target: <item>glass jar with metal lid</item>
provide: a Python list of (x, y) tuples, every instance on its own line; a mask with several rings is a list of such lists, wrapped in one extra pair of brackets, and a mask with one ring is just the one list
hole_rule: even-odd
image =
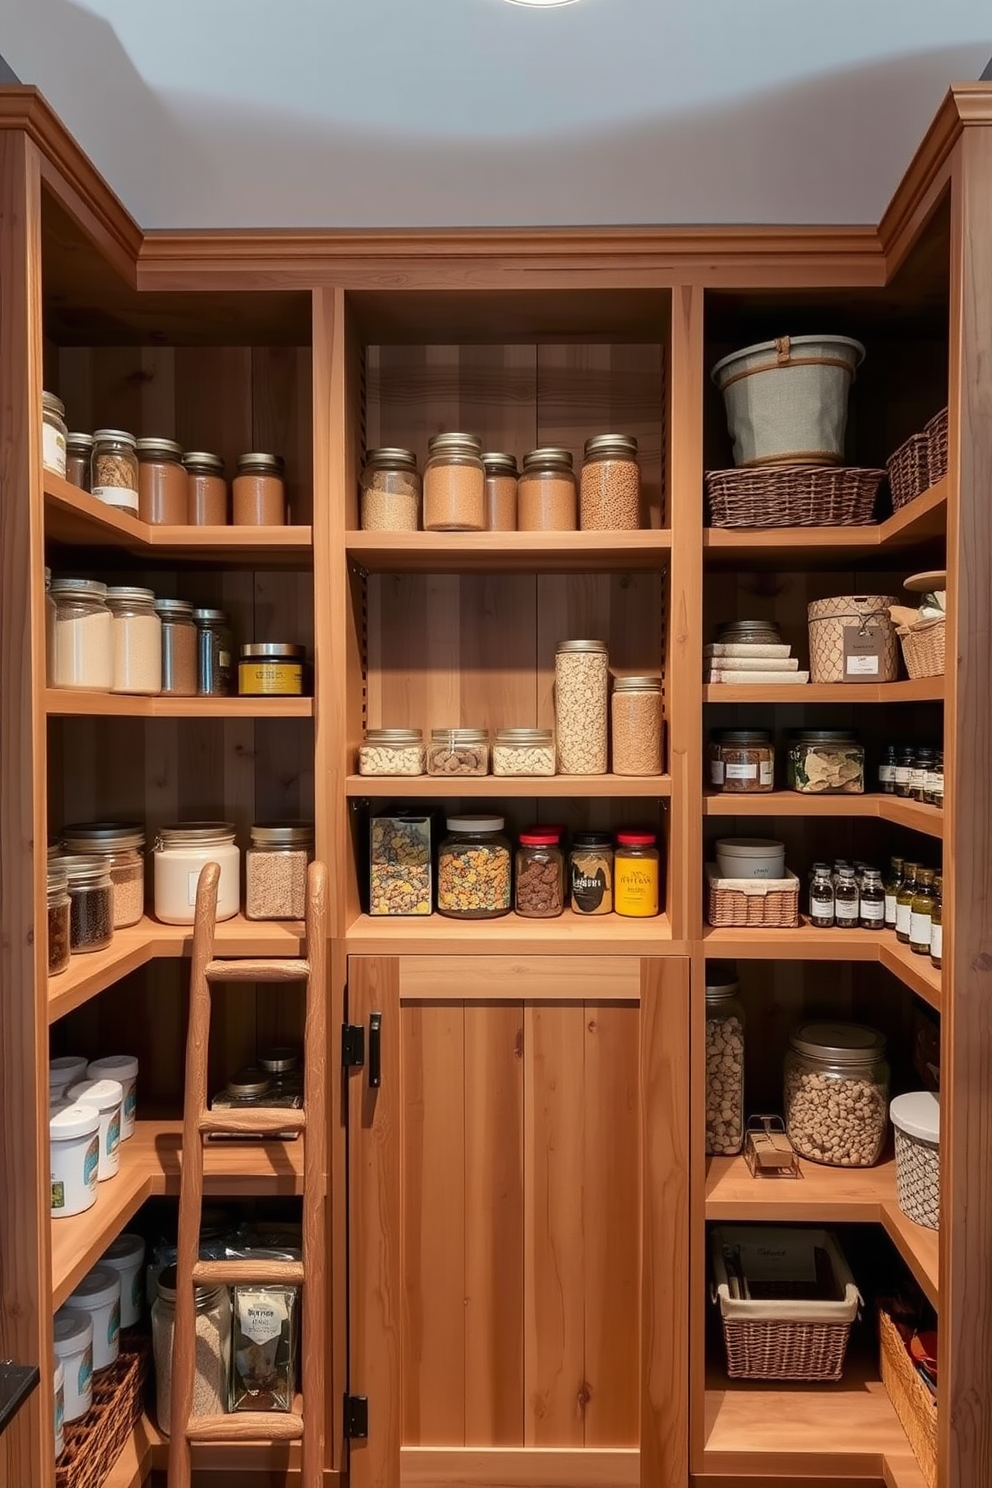
[(503, 835), (504, 817), (448, 817), (446, 825), (448, 834), (440, 844), (438, 860), (438, 912), (446, 916), (463, 919), (489, 919), (506, 915), (511, 909), (511, 850), (509, 840)]
[(566, 640), (557, 644), (555, 660), (555, 697), (557, 768), (560, 773), (589, 775), (606, 773), (608, 764), (608, 647), (602, 640)]
[(227, 696), (231, 693), (233, 678), (233, 641), (226, 611), (212, 608), (194, 608), (193, 617), (197, 639), (197, 691), (199, 696)]
[(580, 525), (582, 530), (627, 530), (640, 528), (641, 523), (640, 496), (640, 477), (637, 440), (632, 435), (604, 434), (589, 438), (585, 443), (580, 488)]
[(246, 696), (302, 696), (304, 692), (304, 678), (306, 658), (306, 648), (296, 644), (272, 642), (259, 642), (242, 645), (240, 653), (239, 674), (239, 694)]
[(154, 876), (154, 911), (157, 918), (166, 924), (193, 924), (195, 917), (196, 894), (201, 870), (207, 863), (216, 862), (220, 869), (217, 908), (217, 920), (235, 917), (240, 907), (240, 851), (235, 843), (235, 828), (233, 824), (220, 822), (190, 822), (161, 827), (153, 852)]
[(799, 1156), (827, 1165), (849, 1167), (871, 1166), (880, 1158), (886, 1137), (890, 1070), (885, 1036), (873, 1028), (849, 1023), (808, 1023), (797, 1028), (790, 1036), (784, 1071), (784, 1105), (788, 1136)]
[(70, 961), (70, 900), (67, 875), (59, 860), (48, 861), (47, 874), (47, 927), (48, 973), (50, 977), (60, 974), (66, 970)]
[(663, 746), (664, 724), (663, 679), (656, 675), (631, 675), (614, 678), (612, 702), (612, 735), (613, 773), (620, 775), (660, 775), (663, 769)]
[(52, 661), (54, 687), (109, 692), (113, 681), (114, 657), (111, 612), (107, 605), (107, 586), (99, 581), (75, 578), (52, 579), (50, 593), (56, 607)]
[(55, 395), (47, 391), (42, 392), (42, 445), (43, 467), (63, 477), (66, 476), (67, 440), (68, 432), (65, 421), (65, 408), (61, 400)]
[(114, 657), (112, 691), (120, 694), (155, 695), (161, 692), (163, 652), (161, 620), (155, 609), (155, 596), (152, 590), (138, 587), (114, 586), (107, 589), (107, 603), (113, 618), (112, 630)]
[(56, 861), (66, 875), (70, 902), (70, 950), (72, 954), (87, 953), (103, 949), (110, 945), (114, 928), (113, 903), (113, 886), (107, 861), (102, 855), (74, 855), (62, 857)]
[(91, 483), (91, 460), (93, 441), (93, 436), (85, 432), (69, 431), (66, 437), (66, 479), (77, 488), (89, 492)]
[(518, 471), (514, 455), (501, 452), (487, 452), (482, 456), (485, 473), (485, 495), (486, 529), (490, 531), (514, 531), (517, 526)]
[(224, 461), (220, 456), (207, 452), (186, 452), (182, 460), (187, 480), (187, 510), (186, 521), (192, 525), (227, 525), (229, 521), (227, 484), (224, 475)]
[(182, 600), (163, 598), (155, 601), (155, 611), (161, 621), (162, 659), (161, 691), (163, 695), (194, 697), (197, 692), (197, 635), (193, 617), (193, 604)]
[(126, 431), (111, 429), (101, 429), (94, 432), (91, 454), (91, 493), (107, 504), (137, 516), (139, 507), (139, 471), (135, 437)]
[(706, 969), (705, 1001), (706, 1005), (706, 1155), (732, 1155), (741, 1151), (744, 1134), (744, 1009), (740, 1000), (736, 969), (732, 963), (708, 962)]
[(301, 919), (305, 916), (307, 871), (314, 854), (314, 827), (312, 823), (264, 823), (251, 826), (250, 845), (246, 853), (246, 917), (250, 919)]
[(474, 435), (462, 433), (444, 433), (433, 436), (429, 441), (424, 477), (424, 529), (434, 531), (482, 531), (485, 527), (485, 476), (481, 440)]
[(787, 780), (789, 788), (799, 793), (820, 794), (863, 794), (865, 751), (854, 733), (843, 730), (804, 730), (790, 741), (787, 759)]
[(286, 524), (286, 497), (284, 481), (285, 464), (281, 456), (251, 451), (240, 456), (237, 462), (237, 471), (232, 490), (232, 517), (234, 525), (278, 526)]
[(62, 831), (62, 846), (65, 854), (98, 857), (104, 861), (113, 885), (113, 929), (122, 929), (138, 923), (144, 914), (144, 859), (145, 835), (143, 827), (136, 823), (111, 823), (98, 822), (67, 825)]
[(427, 752), (427, 774), (439, 776), (483, 776), (489, 773), (489, 735), (487, 730), (471, 728), (446, 728), (432, 730), (431, 742)]
[(416, 531), (420, 528), (422, 487), (415, 454), (411, 450), (387, 447), (367, 451), (360, 479), (361, 525), (364, 530), (393, 531)]
[(373, 776), (419, 776), (425, 772), (426, 758), (422, 730), (402, 728), (367, 729), (364, 741), (358, 751), (358, 767), (360, 775)]
[(492, 771), (494, 775), (507, 776), (550, 776), (555, 774), (555, 751), (553, 730), (541, 728), (513, 728), (496, 730), (492, 751)]
[(150, 524), (185, 524), (187, 520), (187, 477), (182, 462), (182, 448), (174, 441), (162, 438), (139, 438), (136, 444), (139, 466), (139, 517)]
[(723, 793), (768, 793), (774, 791), (775, 753), (771, 733), (763, 730), (735, 730), (721, 730), (714, 734), (709, 749), (709, 773), (711, 786)]
[[(232, 1341), (232, 1312), (229, 1288), (198, 1285), (194, 1287), (195, 1329), (195, 1371), (192, 1414), (196, 1416), (220, 1416), (227, 1413)], [(151, 1312), (155, 1372), (157, 1425), (164, 1436), (170, 1436), (177, 1272), (174, 1264), (160, 1271)]]
[(539, 826), (521, 834), (516, 854), (515, 872), (514, 905), (517, 914), (529, 918), (549, 918), (561, 915), (565, 905), (565, 884), (564, 857), (557, 830), (543, 830)]
[(300, 1049), (290, 1046), (277, 1046), (264, 1051), (258, 1057), (258, 1067), (269, 1076), (273, 1093), (303, 1096), (304, 1083)]
[(521, 531), (575, 531), (578, 524), (578, 496), (571, 452), (563, 447), (540, 447), (524, 455), (522, 473), (518, 482), (517, 525)]

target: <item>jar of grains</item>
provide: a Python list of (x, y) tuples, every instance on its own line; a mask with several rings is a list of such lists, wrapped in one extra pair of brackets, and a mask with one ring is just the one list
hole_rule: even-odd
[(484, 919), (500, 917), (508, 913), (511, 907), (511, 850), (509, 841), (503, 834), (504, 821), (503, 817), (449, 817), (446, 824), (448, 834), (441, 842), (438, 861), (438, 912), (449, 917), (465, 919)]
[(211, 608), (194, 608), (193, 615), (197, 638), (197, 691), (199, 696), (227, 696), (231, 692), (233, 680), (233, 641), (226, 612)]
[(555, 752), (553, 730), (530, 727), (496, 730), (492, 752), (492, 770), (494, 775), (505, 776), (550, 776), (555, 774)]
[(107, 605), (107, 586), (101, 582), (87, 579), (67, 578), (53, 580), (50, 591), (56, 606), (53, 655), (53, 683), (55, 687), (109, 692), (113, 682), (114, 659), (111, 612)]
[(585, 444), (580, 487), (580, 525), (582, 530), (615, 530), (638, 529), (641, 524), (640, 501), (640, 475), (637, 457), (638, 445), (633, 435), (605, 434), (588, 439)]
[(420, 528), (422, 487), (414, 452), (400, 448), (381, 448), (367, 451), (360, 481), (361, 507), (361, 525), (364, 530), (393, 531), (416, 531)]
[(611, 834), (604, 832), (583, 832), (574, 834), (570, 854), (569, 870), (571, 905), (574, 912), (589, 915), (611, 914), (613, 907), (614, 852)]
[(482, 460), (482, 444), (476, 436), (462, 433), (437, 434), (429, 440), (424, 479), (424, 530), (482, 531), (485, 527), (485, 472)]
[(606, 774), (608, 761), (608, 647), (602, 640), (568, 640), (557, 644), (555, 661), (555, 695), (557, 766), (559, 773), (583, 775)]
[(176, 599), (157, 599), (154, 608), (161, 622), (162, 662), (161, 691), (163, 695), (180, 696), (195, 696), (197, 692), (197, 634), (193, 616), (194, 607), (191, 603)]
[(531, 451), (524, 456), (522, 473), (518, 485), (517, 522), (519, 530), (534, 531), (574, 531), (577, 527), (577, 490), (571, 452), (561, 447), (543, 447)]
[(89, 492), (91, 479), (91, 461), (93, 438), (89, 433), (69, 431), (66, 440), (66, 479), (77, 488)]
[(432, 729), (431, 742), (427, 752), (427, 774), (434, 776), (486, 776), (489, 772), (489, 736), (487, 730), (471, 728)]
[(657, 838), (654, 832), (622, 831), (617, 834), (617, 844), (614, 856), (614, 906), (617, 914), (632, 917), (654, 917), (660, 913), (660, 857), (656, 844)]
[(107, 587), (107, 603), (113, 618), (112, 630), (114, 655), (112, 691), (116, 693), (154, 696), (162, 691), (162, 622), (155, 608), (155, 595), (151, 589), (127, 587)]
[(557, 917), (563, 912), (565, 900), (564, 857), (556, 831), (545, 831), (537, 827), (521, 834), (516, 854), (514, 899), (516, 914), (531, 918), (544, 918)]
[(614, 680), (612, 708), (613, 773), (620, 775), (659, 775), (663, 768), (663, 682), (660, 676), (621, 676)]
[(706, 1019), (705, 1050), (706, 1062), (706, 1155), (732, 1155), (741, 1151), (744, 1133), (744, 1010), (738, 995), (738, 982), (734, 965), (727, 963), (711, 962), (707, 964), (705, 991)]
[(42, 391), (42, 443), (43, 467), (63, 477), (66, 477), (67, 438), (68, 433), (65, 421), (65, 408), (61, 400), (50, 392)]
[(771, 733), (761, 730), (722, 730), (713, 735), (709, 751), (710, 784), (721, 793), (768, 793), (774, 791), (774, 774), (775, 754)]
[(232, 496), (232, 516), (234, 525), (263, 526), (278, 526), (286, 524), (286, 500), (284, 480), (284, 461), (281, 456), (256, 452), (242, 454), (237, 460), (237, 475), (233, 483)]
[(139, 517), (148, 524), (185, 524), (187, 520), (187, 477), (182, 462), (182, 450), (180, 445), (171, 440), (159, 438), (140, 438), (136, 444), (139, 466)]
[[(228, 1404), (228, 1385), (231, 1363), (231, 1311), (230, 1292), (226, 1286), (214, 1287), (199, 1285), (194, 1288), (195, 1325), (195, 1369), (192, 1416), (220, 1416), (226, 1413)], [(173, 1347), (177, 1277), (176, 1266), (165, 1267), (158, 1277), (156, 1298), (152, 1307), (152, 1329), (156, 1387), (156, 1409), (159, 1430), (166, 1436), (171, 1434)]]
[(154, 847), (154, 910), (156, 918), (167, 924), (190, 924), (194, 922), (197, 889), (201, 870), (207, 863), (216, 862), (220, 869), (217, 905), (217, 920), (225, 920), (237, 915), (240, 905), (240, 851), (235, 842), (234, 824), (218, 822), (179, 823), (162, 827)]
[(94, 432), (91, 454), (91, 493), (106, 504), (136, 515), (139, 508), (139, 472), (135, 437), (122, 430), (102, 429)]
[(306, 887), (308, 866), (314, 856), (314, 826), (306, 823), (270, 823), (253, 825), (250, 830), (250, 845), (246, 853), (246, 891), (245, 914), (248, 919), (303, 919), (306, 911)]
[(878, 1160), (886, 1138), (889, 1084), (886, 1038), (879, 1031), (857, 1024), (812, 1023), (798, 1027), (790, 1037), (784, 1072), (784, 1101), (787, 1129), (791, 1143), (799, 1156), (828, 1165), (848, 1167), (870, 1166)]
[(114, 926), (113, 901), (113, 885), (108, 864), (103, 856), (86, 855), (82, 856), (65, 856), (57, 861), (66, 874), (70, 903), (70, 954), (88, 953), (104, 949), (111, 944)]
[(70, 960), (70, 902), (67, 875), (59, 860), (49, 862), (47, 870), (47, 922), (48, 976), (54, 976), (66, 971)]
[(186, 472), (187, 486), (187, 508), (186, 521), (192, 525), (225, 525), (229, 522), (227, 485), (224, 476), (224, 460), (211, 452), (186, 452), (182, 462)]
[(243, 644), (240, 651), (239, 674), (239, 694), (246, 696), (303, 696), (306, 648), (292, 643), (258, 642)]
[(102, 859), (113, 883), (113, 929), (120, 929), (138, 924), (144, 913), (144, 858), (145, 836), (142, 826), (136, 823), (87, 823), (65, 826), (62, 835), (63, 850), (68, 855), (83, 855)]
[(367, 730), (358, 754), (359, 775), (376, 776), (418, 776), (424, 774), (426, 759), (422, 731), (418, 729), (371, 729)]
[(491, 452), (482, 455), (485, 472), (485, 497), (486, 529), (490, 531), (514, 531), (517, 526), (517, 501), (518, 475), (515, 457), (511, 453)]

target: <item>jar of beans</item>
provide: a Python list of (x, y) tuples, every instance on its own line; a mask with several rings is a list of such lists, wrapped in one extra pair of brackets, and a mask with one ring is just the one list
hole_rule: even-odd
[(47, 870), (47, 920), (48, 976), (54, 976), (66, 971), (70, 961), (70, 901), (67, 876), (63, 865), (58, 860), (49, 862)]
[(494, 452), (482, 454), (485, 471), (485, 493), (486, 529), (490, 531), (514, 531), (517, 526), (517, 508), (518, 474), (515, 457), (507, 453)]
[(521, 531), (574, 531), (577, 527), (577, 490), (571, 453), (562, 447), (543, 447), (531, 451), (524, 457), (522, 474), (518, 485), (517, 524)]
[(164, 524), (181, 525), (187, 522), (187, 476), (183, 466), (181, 446), (172, 440), (159, 438), (143, 438), (136, 441), (139, 466), (139, 515), (142, 520), (153, 525)]
[(481, 531), (485, 529), (485, 471), (482, 459), (482, 442), (474, 435), (462, 433), (446, 433), (433, 436), (429, 442), (424, 478), (424, 529), (432, 531)]
[(207, 452), (186, 452), (183, 459), (187, 480), (187, 522), (192, 525), (225, 525), (229, 522), (227, 485), (224, 476), (224, 461), (220, 456)]
[(641, 524), (640, 501), (640, 473), (637, 457), (638, 447), (636, 437), (619, 434), (604, 434), (588, 439), (585, 444), (580, 489), (580, 525), (582, 530), (615, 530), (638, 529)]
[(511, 907), (511, 846), (503, 833), (504, 821), (502, 817), (448, 817), (446, 824), (448, 834), (441, 842), (438, 860), (438, 912), (449, 917), (464, 919), (486, 919), (500, 917), (508, 913)]
[(563, 911), (565, 899), (564, 857), (556, 831), (547, 831), (537, 827), (521, 834), (516, 855), (514, 900), (516, 913), (528, 918), (549, 918), (559, 916)]
[(162, 660), (161, 691), (163, 695), (192, 697), (197, 694), (198, 671), (197, 666), (197, 635), (192, 604), (182, 600), (162, 598), (155, 601), (155, 611), (161, 622)]
[(124, 430), (101, 429), (94, 432), (91, 456), (91, 493), (106, 504), (137, 516), (139, 505), (139, 471), (135, 437)]
[(143, 827), (137, 823), (95, 823), (71, 824), (62, 830), (62, 848), (69, 857), (81, 855), (101, 860), (110, 876), (113, 887), (113, 929), (119, 929), (137, 925), (144, 913), (144, 858), (145, 836)]
[(87, 433), (69, 431), (66, 440), (66, 478), (71, 484), (84, 491), (90, 491), (90, 471), (93, 436)]
[(422, 730), (401, 728), (367, 729), (358, 754), (358, 771), (361, 776), (418, 776), (424, 773), (426, 760)]
[(416, 531), (420, 528), (422, 488), (415, 455), (412, 451), (400, 448), (381, 448), (368, 451), (360, 479), (361, 525), (364, 530), (381, 531)]
[(558, 643), (555, 661), (555, 695), (558, 773), (587, 775), (606, 774), (608, 759), (608, 647), (602, 640), (568, 640)]
[(713, 735), (709, 750), (709, 776), (711, 786), (722, 793), (771, 793), (774, 789), (775, 753), (770, 732), (761, 730), (722, 730)]
[(615, 678), (612, 702), (613, 773), (620, 775), (659, 775), (663, 768), (663, 684), (661, 676), (644, 675)]
[(858, 1024), (813, 1023), (800, 1026), (790, 1036), (784, 1071), (784, 1103), (788, 1137), (799, 1156), (827, 1165), (847, 1167), (871, 1166), (879, 1159), (886, 1138), (889, 1086), (886, 1038), (877, 1030)]
[(57, 861), (66, 874), (70, 901), (70, 950), (72, 954), (88, 953), (104, 949), (111, 944), (114, 926), (113, 901), (113, 886), (109, 867), (104, 856), (65, 856)]
[(42, 428), (43, 468), (64, 477), (66, 476), (67, 431), (64, 405), (58, 397), (47, 391), (42, 392)]
[(162, 622), (155, 609), (155, 596), (153, 590), (127, 586), (112, 586), (107, 589), (107, 604), (111, 612), (114, 659), (112, 691), (116, 693), (139, 695), (157, 695), (162, 689)]
[(261, 526), (278, 526), (286, 524), (286, 500), (284, 480), (285, 463), (281, 456), (259, 452), (251, 452), (239, 456), (237, 463), (237, 475), (233, 483), (232, 496), (232, 517), (234, 525)]
[(744, 1010), (738, 995), (739, 987), (733, 963), (712, 962), (707, 964), (705, 991), (706, 1019), (705, 1045), (706, 1063), (706, 1155), (732, 1155), (741, 1151), (744, 1133)]

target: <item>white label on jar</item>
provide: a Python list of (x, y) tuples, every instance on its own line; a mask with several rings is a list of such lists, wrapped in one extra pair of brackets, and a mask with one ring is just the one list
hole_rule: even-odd
[(938, 960), (942, 960), (942, 924), (938, 923), (932, 923), (931, 927), (930, 948), (932, 957)]
[(761, 762), (759, 766), (759, 783), (762, 785), (772, 785), (774, 780), (774, 770), (771, 762)]
[(877, 655), (848, 655), (846, 659), (846, 667), (847, 675), (878, 675), (880, 659)]
[(834, 900), (832, 896), (811, 896), (811, 916), (815, 918), (830, 917), (834, 916)]
[(910, 921), (910, 940), (912, 944), (916, 944), (929, 946), (931, 942), (932, 924), (932, 916), (928, 913), (923, 914), (912, 911)]
[(66, 446), (65, 439), (61, 432), (49, 424), (43, 423), (43, 463), (44, 467), (64, 477), (66, 472)]
[(262, 1292), (244, 1292), (239, 1290), (237, 1297), (237, 1322), (242, 1333), (257, 1345), (262, 1345), (279, 1337), (284, 1325), (288, 1320), (286, 1303), (277, 1295), (267, 1295)]
[(711, 783), (718, 786), (723, 786), (725, 778), (725, 768), (722, 760), (717, 760), (713, 759), (710, 765), (710, 773)]
[(725, 767), (727, 780), (755, 780), (758, 776), (757, 765), (745, 763), (727, 763)]
[(926, 773), (925, 769), (918, 767), (913, 767), (910, 773), (910, 785), (912, 790), (920, 790), (924, 787), (926, 779)]
[(861, 900), (861, 919), (883, 925), (885, 916), (885, 901)]
[(897, 904), (896, 919), (896, 928), (898, 934), (909, 935), (911, 926), (911, 906), (908, 904)]
[(897, 896), (895, 893), (889, 894), (887, 893), (885, 897), (885, 922), (887, 926), (895, 927), (897, 920)]
[(896, 768), (894, 764), (888, 763), (884, 763), (879, 766), (878, 777), (880, 784), (894, 783), (896, 778)]
[(857, 899), (850, 901), (838, 899), (835, 902), (835, 914), (837, 921), (851, 923), (857, 921), (859, 916), (859, 905)]
[(122, 487), (113, 487), (93, 486), (91, 494), (106, 504), (137, 514), (138, 508), (138, 495), (137, 491)]
[(894, 779), (896, 784), (909, 784), (911, 773), (909, 766), (904, 765), (900, 765), (895, 768)]
[(190, 907), (195, 907), (197, 890), (200, 876), (200, 869), (187, 872), (187, 902)]

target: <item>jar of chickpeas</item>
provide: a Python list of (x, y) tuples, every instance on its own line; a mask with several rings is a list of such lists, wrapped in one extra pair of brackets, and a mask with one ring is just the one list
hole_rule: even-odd
[(640, 501), (640, 477), (637, 440), (632, 435), (604, 434), (589, 438), (585, 444), (580, 489), (580, 525), (582, 530), (637, 530), (641, 524)]

